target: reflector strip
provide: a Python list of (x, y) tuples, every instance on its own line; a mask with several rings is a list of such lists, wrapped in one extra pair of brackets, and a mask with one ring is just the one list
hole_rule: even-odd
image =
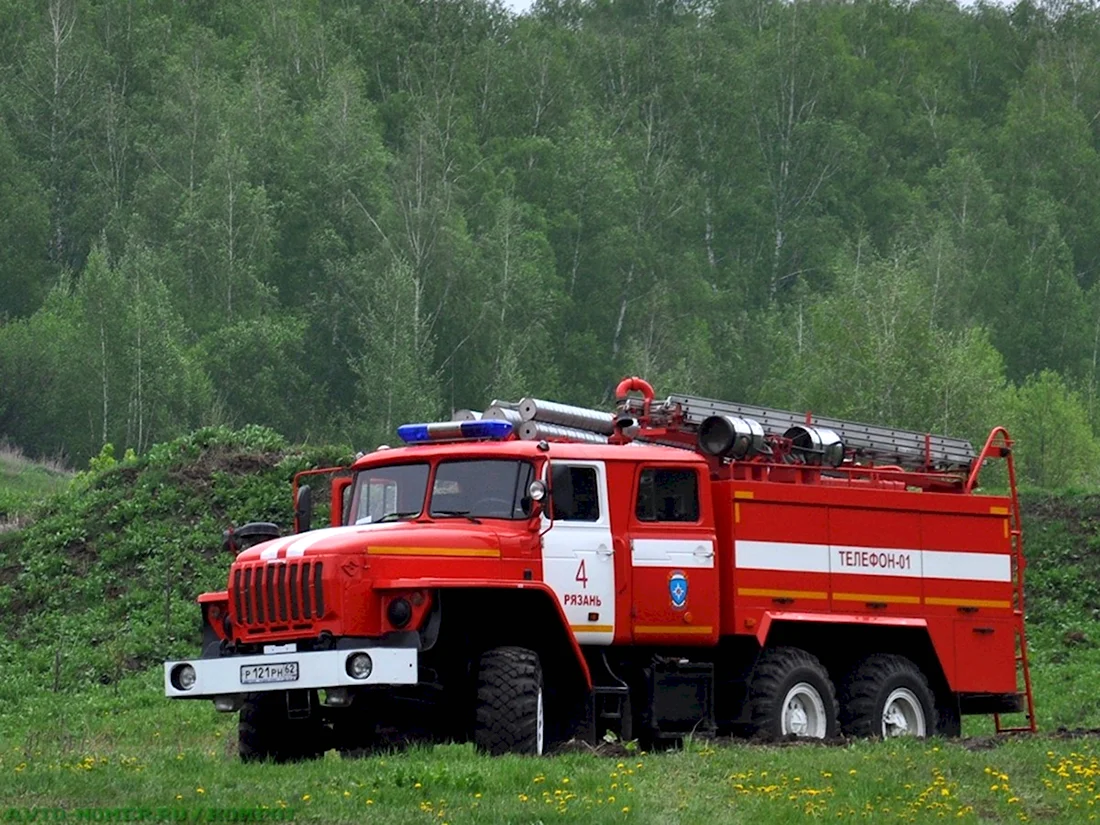
[(582, 633), (586, 632), (591, 633), (612, 633), (614, 629), (612, 625), (571, 625), (571, 629), (576, 633)]
[(367, 549), (367, 553), (373, 555), (433, 556), (500, 558), (500, 549), (471, 549), (463, 548), (419, 547), (372, 546)]
[(1011, 602), (1007, 600), (989, 600), (961, 598), (926, 597), (923, 602), (927, 605), (942, 606), (976, 607), (999, 608), (1007, 609), (1011, 607)]
[(921, 600), (920, 596), (876, 594), (846, 593), (835, 592), (831, 595), (834, 600), (841, 601), (880, 603), (917, 604), (921, 604)]
[(739, 568), (791, 572), (844, 574), (1011, 583), (1011, 556), (1007, 553), (986, 553), (962, 551), (923, 550), (900, 548), (843, 546), (763, 541), (739, 540), (735, 542), (735, 566)]
[(829, 595), (823, 591), (782, 590), (772, 589), (746, 588), (740, 588), (736, 591), (739, 596), (752, 597), (805, 599), (826, 600)]
[(713, 626), (700, 626), (696, 627), (680, 625), (637, 625), (633, 628), (635, 633), (644, 634), (681, 635), (696, 635), (711, 634), (713, 630)]

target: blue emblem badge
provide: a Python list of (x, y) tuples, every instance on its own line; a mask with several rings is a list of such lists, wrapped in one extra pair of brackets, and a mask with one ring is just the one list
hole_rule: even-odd
[(669, 575), (669, 592), (672, 606), (677, 609), (681, 609), (685, 607), (688, 595), (688, 580), (684, 573), (680, 571), (675, 571)]

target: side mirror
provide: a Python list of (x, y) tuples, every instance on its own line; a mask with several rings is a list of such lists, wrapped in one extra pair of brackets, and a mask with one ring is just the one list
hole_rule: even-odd
[(298, 489), (295, 507), (295, 533), (307, 532), (311, 529), (312, 513), (312, 499), (311, 488), (307, 485), (302, 485)]
[(229, 528), (223, 532), (223, 551), (235, 554), (256, 545), (280, 537), (278, 526), (268, 522), (250, 522), (238, 528)]

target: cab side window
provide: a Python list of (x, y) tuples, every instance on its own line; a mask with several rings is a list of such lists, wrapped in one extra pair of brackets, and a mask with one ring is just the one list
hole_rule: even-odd
[(600, 517), (597, 470), (592, 467), (578, 467), (556, 464), (552, 466), (551, 486), (552, 516), (555, 520), (588, 521), (598, 521)]
[(636, 505), (636, 516), (640, 521), (661, 522), (694, 522), (699, 520), (698, 477), (696, 470), (679, 468), (644, 468), (641, 474)]

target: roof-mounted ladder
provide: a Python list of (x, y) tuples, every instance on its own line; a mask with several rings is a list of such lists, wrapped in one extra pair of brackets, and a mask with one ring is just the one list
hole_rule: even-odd
[[(792, 427), (808, 425), (833, 430), (842, 440), (846, 448), (853, 451), (857, 460), (864, 459), (912, 468), (939, 469), (969, 468), (977, 454), (968, 440), (884, 427), (837, 419), (722, 401), (675, 393), (662, 402), (654, 402), (649, 412), (656, 417), (672, 418), (678, 411), (684, 426), (696, 428), (707, 418), (714, 415), (728, 415), (757, 420), (767, 434), (781, 436)], [(640, 403), (632, 399), (626, 407), (632, 410)]]

